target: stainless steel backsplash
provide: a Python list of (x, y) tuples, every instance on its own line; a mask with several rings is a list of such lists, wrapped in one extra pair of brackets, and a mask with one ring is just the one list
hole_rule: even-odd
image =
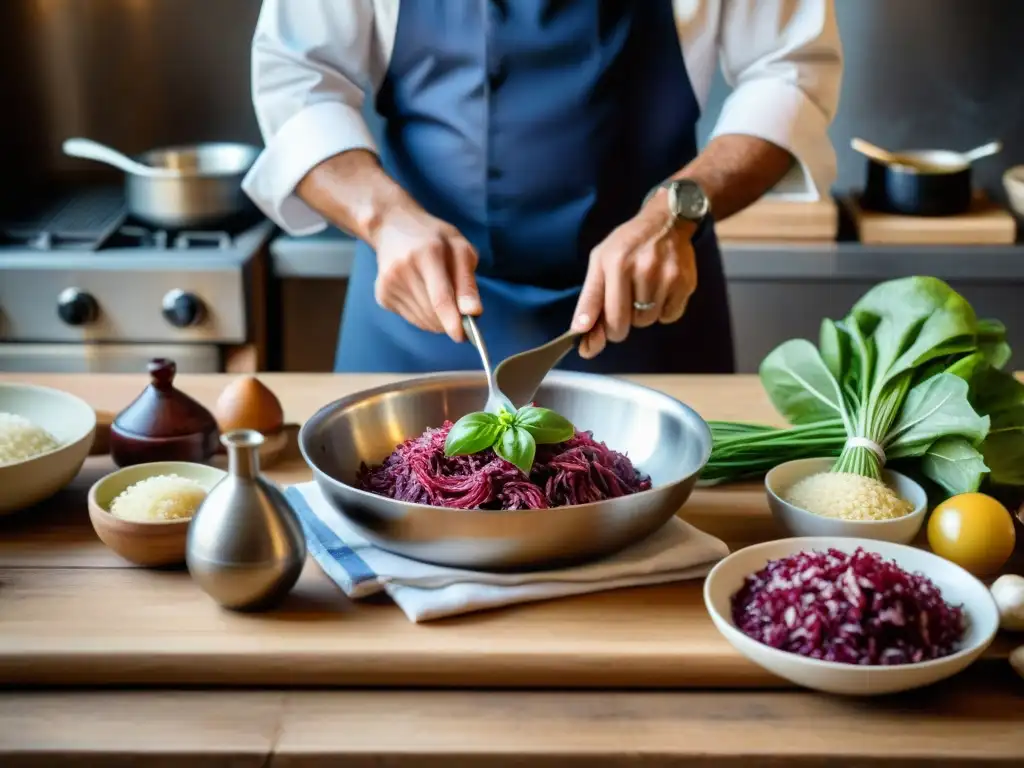
[(89, 137), (131, 153), (172, 143), (222, 139), (260, 141), (250, 98), (249, 48), (259, 8), (259, 0), (1, 0), (0, 5), (0, 97), (6, 119), (0, 146), (0, 167), (12, 168), (20, 184), (45, 181), (77, 169), (101, 169), (63, 156), (59, 147), (65, 138), (77, 135)]
[[(64, 138), (81, 134), (132, 153), (163, 144), (214, 139), (259, 140), (249, 89), (249, 47), (260, 0), (0, 0), (0, 103), (4, 117), (0, 143), (1, 191), (19, 195), (25, 186), (79, 170), (101, 173), (100, 167), (64, 158), (59, 147)], [(1004, 154), (979, 166), (978, 175), (983, 185), (998, 193), (1000, 171), (1011, 163), (1024, 163), (1024, 64), (1019, 37), (1024, 25), (1024, 3), (1019, 0), (837, 0), (840, 28), (846, 50), (847, 66), (841, 106), (832, 133), (840, 156), (840, 190), (861, 183), (863, 161), (848, 148), (854, 134), (888, 146), (929, 145), (966, 149), (994, 137), (1006, 142)], [(718, 81), (701, 128), (704, 135), (728, 89)]]

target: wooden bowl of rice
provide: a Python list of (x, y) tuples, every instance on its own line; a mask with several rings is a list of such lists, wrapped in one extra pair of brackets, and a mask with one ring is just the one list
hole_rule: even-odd
[(90, 519), (97, 535), (106, 546), (129, 562), (146, 567), (170, 566), (184, 563), (188, 527), (196, 511), (211, 489), (226, 476), (226, 472), (215, 467), (197, 463), (168, 461), (134, 465), (115, 471), (96, 482), (89, 491), (88, 500)]
[(93, 445), (96, 428), (96, 413), (88, 404), (79, 398), (59, 390), (46, 387), (0, 383), (0, 515), (26, 509), (49, 498), (68, 485), (78, 474)]

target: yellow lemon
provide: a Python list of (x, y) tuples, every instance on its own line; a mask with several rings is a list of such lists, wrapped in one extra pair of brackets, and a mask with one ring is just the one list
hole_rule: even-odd
[(934, 553), (957, 564), (977, 576), (987, 576), (998, 572), (1012, 554), (1015, 544), (1015, 533), (1014, 522), (1010, 513), (999, 501), (987, 495), (979, 493), (967, 493), (952, 497), (938, 505), (932, 512), (927, 528), (928, 543)]

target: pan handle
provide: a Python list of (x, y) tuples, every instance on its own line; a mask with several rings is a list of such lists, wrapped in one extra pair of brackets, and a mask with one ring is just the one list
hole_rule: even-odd
[(968, 163), (972, 163), (977, 160), (996, 154), (1002, 150), (1002, 143), (997, 140), (983, 145), (964, 153), (964, 158)]
[(900, 163), (900, 159), (892, 153), (871, 143), (856, 137), (851, 140), (851, 148), (863, 155), (884, 165), (895, 165)]
[(89, 139), (81, 138), (72, 138), (64, 141), (63, 146), (64, 153), (69, 156), (92, 160), (113, 166), (131, 175), (150, 177), (177, 177), (182, 174), (174, 169), (157, 168), (140, 163), (114, 149)]

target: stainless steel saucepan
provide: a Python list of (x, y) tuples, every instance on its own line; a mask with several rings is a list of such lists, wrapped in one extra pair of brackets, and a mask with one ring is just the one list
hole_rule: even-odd
[(600, 557), (619, 550), (650, 535), (671, 519), (687, 500), (712, 450), (711, 432), (704, 420), (690, 407), (660, 392), (618, 378), (556, 370), (547, 375), (536, 394), (537, 403), (554, 409), (614, 449), (627, 454), (654, 482), (650, 490), (609, 500), (550, 509), (511, 511), (488, 511), (445, 508), (398, 501), (359, 489), (354, 482), (361, 463), (379, 463), (402, 441), (483, 407), (489, 395), (484, 375), (476, 373), (445, 373), (410, 379), (355, 394), (326, 405), (305, 423), (299, 433), (299, 446), (327, 502), (364, 536), (378, 547), (413, 558), (452, 567), (491, 570), (537, 569)]
[(207, 143), (154, 149), (132, 158), (111, 148), (88, 139), (72, 138), (63, 143), (63, 152), (70, 156), (93, 160), (113, 166), (125, 172), (126, 205), (129, 214), (154, 226), (171, 229), (186, 229), (213, 225), (252, 210), (252, 204), (241, 188), (242, 179), (255, 161), (260, 151), (256, 146), (236, 143)]

